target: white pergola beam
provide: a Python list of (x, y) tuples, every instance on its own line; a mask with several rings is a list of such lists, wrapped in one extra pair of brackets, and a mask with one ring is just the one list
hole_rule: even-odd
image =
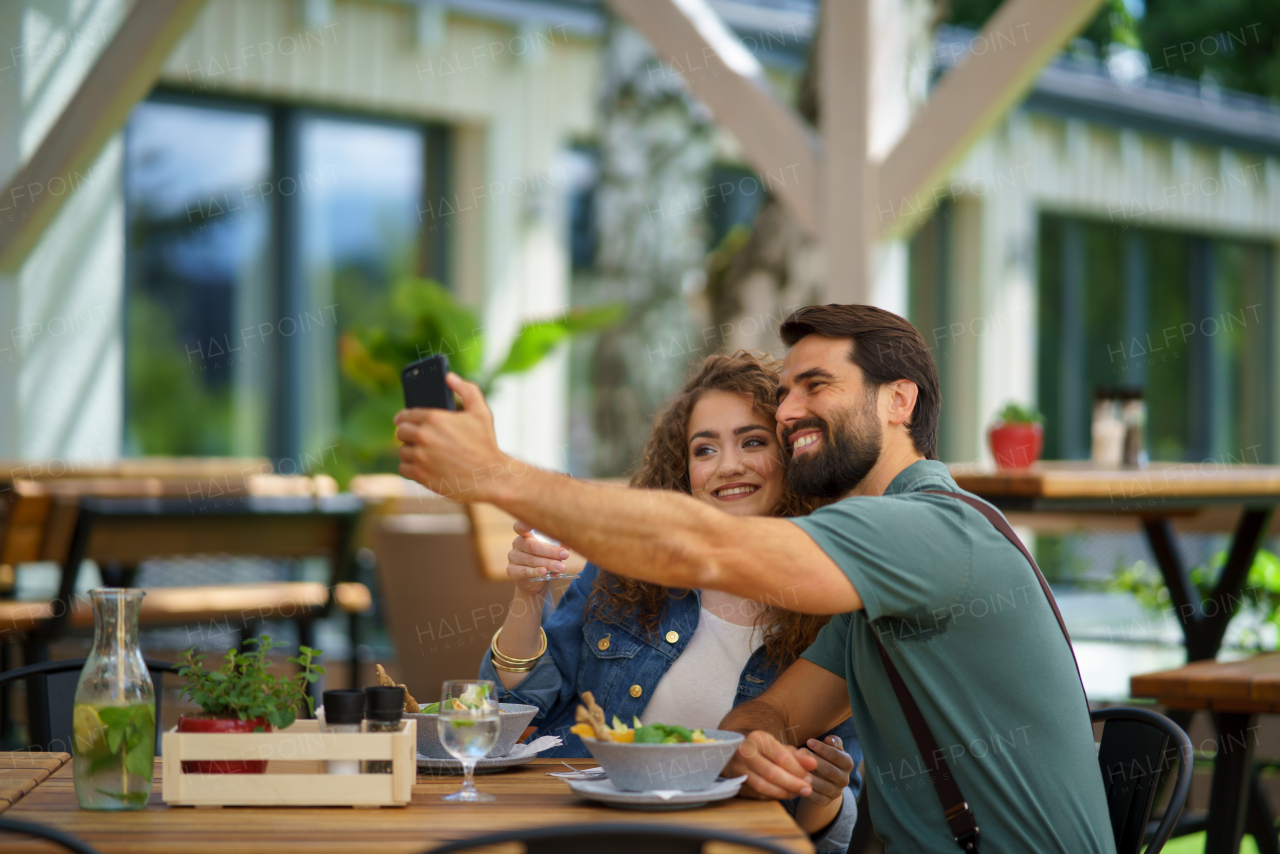
[[(934, 88), (925, 104), (917, 111), (904, 135), (877, 169), (875, 223), (880, 237), (890, 237), (904, 232), (937, 202), (935, 191), (943, 185), (948, 174), (972, 146), (1033, 86), (1037, 75), (1060, 48), (1089, 22), (1104, 0), (1006, 0), (971, 44), (984, 50), (979, 54), (972, 49)], [(842, 4), (828, 0), (827, 9)]]
[(870, 0), (829, 0), (823, 6), (820, 32), (819, 90), (820, 102), (819, 122), (822, 138), (822, 210), (821, 244), (826, 268), (824, 302), (872, 303), (870, 253), (872, 246), (869, 199), (874, 198), (874, 170), (868, 166), (869, 108), (869, 66)]
[(206, 0), (137, 0), (35, 152), (7, 183), (0, 201), (21, 216), (0, 221), (0, 271), (11, 272), (18, 270), (72, 192), (78, 174), (86, 172), (109, 138), (122, 126), (133, 106), (151, 90), (166, 59), (192, 24)]
[(748, 161), (760, 175), (763, 184), (786, 204), (802, 227), (816, 236), (820, 223), (818, 143), (802, 119), (772, 93), (759, 62), (744, 47), (705, 0), (607, 0), (611, 9), (648, 39), (659, 59), (678, 75), (742, 145)]

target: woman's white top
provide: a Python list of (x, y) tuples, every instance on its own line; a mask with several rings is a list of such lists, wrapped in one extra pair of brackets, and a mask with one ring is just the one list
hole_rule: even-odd
[(753, 653), (763, 642), (760, 627), (732, 624), (703, 607), (696, 630), (682, 653), (659, 681), (641, 717), (642, 724), (660, 723), (684, 726), (691, 729), (714, 729), (733, 706), (742, 673)]

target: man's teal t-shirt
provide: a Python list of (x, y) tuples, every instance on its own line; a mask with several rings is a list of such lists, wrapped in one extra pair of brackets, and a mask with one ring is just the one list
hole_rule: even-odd
[(851, 497), (795, 520), (845, 573), (865, 604), (863, 611), (834, 616), (802, 657), (847, 680), (853, 717), (864, 751), (872, 821), (890, 852), (954, 854), (959, 850), (944, 819), (943, 809), (886, 674), (872, 634), (876, 631), (912, 694), (977, 820), (982, 852), (1114, 853), (1114, 844), (1088, 711), (1070, 649), (1028, 561), (984, 516), (961, 501), (923, 490), (961, 491), (941, 462), (918, 461), (896, 476), (883, 497)]

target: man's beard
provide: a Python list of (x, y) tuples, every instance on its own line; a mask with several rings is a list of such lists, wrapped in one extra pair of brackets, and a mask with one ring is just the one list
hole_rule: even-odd
[(786, 473), (787, 485), (798, 495), (821, 499), (830, 499), (844, 496), (859, 485), (878, 461), (882, 447), (882, 430), (874, 416), (877, 395), (870, 391), (862, 408), (853, 407), (831, 424), (815, 416), (808, 417), (791, 426), (784, 436), (784, 441), (789, 448), (791, 435), (805, 429), (819, 428), (823, 433), (819, 448), (792, 457)]

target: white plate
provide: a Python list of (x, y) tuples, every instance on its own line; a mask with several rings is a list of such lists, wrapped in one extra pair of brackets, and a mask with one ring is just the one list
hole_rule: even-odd
[(679, 793), (665, 800), (652, 792), (630, 792), (617, 789), (610, 780), (566, 780), (571, 789), (582, 797), (621, 807), (645, 810), (675, 810), (696, 808), (711, 802), (723, 800), (736, 796), (742, 784), (743, 780), (719, 778), (711, 787), (697, 791)]
[[(463, 771), (461, 763), (453, 758), (443, 759), (430, 758), (417, 754), (417, 769), (419, 775), (426, 776), (461, 775)], [(524, 764), (532, 760), (537, 755), (529, 755), (515, 758), (507, 757), (499, 757), (480, 759), (475, 769), (477, 774), (491, 773)]]

